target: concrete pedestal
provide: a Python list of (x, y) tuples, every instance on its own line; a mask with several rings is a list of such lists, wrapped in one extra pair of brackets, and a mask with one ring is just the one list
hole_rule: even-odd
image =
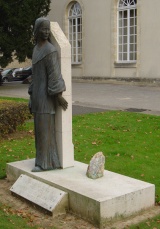
[(148, 183), (128, 177), (105, 170), (103, 177), (95, 180), (90, 179), (86, 175), (87, 165), (79, 162), (74, 161), (74, 167), (58, 170), (36, 173), (31, 172), (31, 170), (34, 166), (34, 159), (10, 163), (7, 164), (7, 176), (8, 180), (15, 181), (22, 173), (27, 175), (68, 193), (69, 197), (69, 207), (71, 211), (77, 214), (99, 226), (101, 228), (109, 221), (121, 217), (126, 217), (131, 215), (136, 214), (141, 211), (154, 206), (155, 200), (155, 185)]

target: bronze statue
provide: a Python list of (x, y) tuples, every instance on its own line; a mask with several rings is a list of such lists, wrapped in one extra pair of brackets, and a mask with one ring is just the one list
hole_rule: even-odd
[(56, 106), (57, 102), (65, 111), (67, 109), (68, 105), (67, 101), (62, 97), (62, 92), (66, 90), (65, 83), (62, 77), (58, 60), (57, 51), (53, 44), (51, 44), (50, 39), (50, 21), (46, 18), (38, 18), (35, 23), (34, 30), (34, 36), (36, 44), (33, 51), (32, 60), (32, 82), (29, 88), (28, 92), (30, 95), (30, 110), (34, 115), (35, 142), (36, 151), (36, 155), (35, 166), (32, 170), (32, 172), (39, 172), (41, 171), (57, 169), (61, 167), (59, 161), (56, 142), (55, 129), (55, 118)]

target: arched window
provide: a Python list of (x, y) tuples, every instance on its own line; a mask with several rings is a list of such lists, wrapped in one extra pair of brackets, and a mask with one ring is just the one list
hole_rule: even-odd
[(137, 0), (119, 0), (118, 7), (118, 61), (121, 62), (135, 62), (137, 57), (136, 58), (137, 50), (137, 10), (136, 8), (137, 4)]
[(72, 4), (69, 10), (69, 18), (68, 16), (69, 22), (69, 40), (71, 45), (72, 53), (72, 64), (80, 64), (82, 61), (82, 10), (80, 5), (78, 2), (74, 2), (76, 3)]

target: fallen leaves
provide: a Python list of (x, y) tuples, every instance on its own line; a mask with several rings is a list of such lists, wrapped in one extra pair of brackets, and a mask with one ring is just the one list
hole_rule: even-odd
[(97, 143), (96, 142), (92, 142), (92, 145), (96, 145)]
[(26, 219), (30, 222), (32, 223), (33, 222), (35, 218), (40, 217), (36, 214), (34, 214), (30, 212), (25, 211), (25, 209), (16, 210), (10, 207), (6, 206), (5, 205), (3, 209), (2, 209), (5, 214), (9, 216), (10, 215), (15, 215), (19, 217), (25, 218)]
[(128, 129), (125, 129), (121, 131), (125, 132), (130, 132), (130, 130)]
[(151, 226), (149, 221), (145, 223), (148, 224), (146, 225), (150, 227)]

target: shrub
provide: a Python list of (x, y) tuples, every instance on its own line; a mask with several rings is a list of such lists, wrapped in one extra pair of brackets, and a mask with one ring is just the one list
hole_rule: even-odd
[(32, 116), (29, 112), (28, 105), (26, 102), (22, 102), (6, 101), (0, 100), (0, 136), (4, 136), (13, 132), (16, 131), (17, 126), (20, 125), (24, 124), (24, 122), (32, 117)]

